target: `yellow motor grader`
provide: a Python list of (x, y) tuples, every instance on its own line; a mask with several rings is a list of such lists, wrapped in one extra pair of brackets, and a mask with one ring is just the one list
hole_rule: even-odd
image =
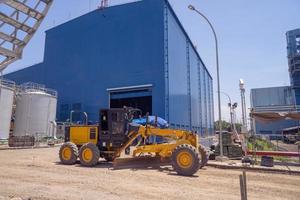
[(203, 167), (207, 161), (207, 155), (205, 150), (199, 143), (198, 134), (183, 130), (177, 130), (165, 128), (159, 128), (155, 123), (151, 125), (147, 122), (144, 126), (132, 122), (140, 110), (131, 108), (122, 108), (118, 109), (105, 109), (100, 111), (100, 118), (99, 125), (73, 125), (67, 128), (65, 138), (65, 142), (61, 147), (59, 153), (60, 160), (64, 164), (70, 165), (75, 164), (78, 158), (83, 166), (95, 166), (101, 156), (107, 161), (113, 161), (120, 156), (123, 151), (127, 152), (130, 146), (134, 146), (133, 156), (136, 157), (143, 155), (151, 155), (160, 157), (162, 159), (170, 159), (173, 167), (176, 172), (181, 175), (190, 176), (197, 172), (199, 168)]

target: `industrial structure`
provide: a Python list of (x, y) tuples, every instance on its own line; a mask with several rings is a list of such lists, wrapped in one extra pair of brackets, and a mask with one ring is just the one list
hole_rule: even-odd
[(32, 1), (24, 0), (1, 0), (0, 25), (1, 30), (0, 35), (0, 72), (2, 72), (8, 65), (21, 58), (23, 50), (28, 43), (34, 35), (37, 30), (44, 19), (53, 1), (54, 0), (36, 0)]
[(5, 77), (19, 84), (30, 81), (46, 85), (58, 91), (58, 99), (57, 120), (64, 121), (70, 119), (70, 113), (74, 113), (71, 120), (75, 122), (82, 120), (83, 111), (87, 113), (89, 121), (97, 122), (99, 108), (114, 108), (128, 106), (138, 108), (146, 112), (165, 118), (173, 128), (194, 130), (204, 134), (212, 134), (214, 118), (213, 105), (213, 90), (212, 77), (205, 66), (193, 44), (167, 0), (145, 0), (96, 10), (46, 31), (46, 43), (43, 62), (9, 74)]
[(14, 125), (13, 135), (16, 136), (28, 136), (28, 135), (36, 137), (55, 137), (56, 133), (56, 119), (57, 97), (57, 92), (53, 90), (45, 88), (45, 86), (37, 84), (31, 83), (25, 83), (18, 87), (16, 98), (16, 106), (14, 118), (15, 118)]
[[(125, 107), (123, 108), (102, 109), (99, 114), (99, 124), (90, 126), (82, 125), (71, 125), (66, 132), (65, 139), (66, 142), (61, 146), (59, 153), (60, 160), (63, 164), (72, 165), (76, 163), (79, 157), (81, 165), (91, 167), (97, 165), (100, 157), (110, 162), (121, 156), (121, 152), (130, 152), (130, 146), (134, 145), (133, 157), (137, 157), (139, 159), (151, 161), (151, 155), (159, 156), (161, 161), (166, 160), (170, 160), (174, 169), (179, 175), (190, 176), (197, 172), (199, 168), (205, 166), (208, 160), (208, 155), (204, 147), (200, 145), (199, 136), (191, 131), (171, 129), (166, 127), (162, 128), (158, 127), (164, 124), (159, 122), (157, 116), (152, 124), (149, 116), (140, 118), (141, 110), (134, 108)], [(156, 137), (163, 139), (163, 141), (158, 142)], [(145, 123), (141, 122), (145, 118)], [(151, 138), (155, 137), (153, 141)]]
[(7, 139), (9, 136), (10, 131), (11, 127), (11, 121), (13, 106), (15, 90), (15, 83), (11, 81), (8, 81), (0, 79), (0, 112), (1, 110), (0, 119), (0, 140), (3, 139)]
[[(22, 98), (28, 95), (28, 91), (18, 89), (13, 81), (10, 81), (3, 79), (2, 74), (3, 70), (10, 64), (21, 58), (23, 50), (34, 35), (47, 14), (53, 0), (4, 0), (0, 2), (1, 9), (0, 14), (0, 26), (1, 30), (0, 35), (0, 112), (0, 140), (4, 139), (4, 140), (8, 139), (12, 129), (15, 116), (13, 116), (16, 106), (15, 102), (17, 102), (19, 110), (23, 107), (26, 107), (26, 112), (23, 110), (18, 112), (18, 119), (15, 125), (19, 127), (19, 131), (22, 135), (33, 134), (28, 128), (32, 122), (34, 127), (37, 125), (37, 121), (33, 121), (33, 117), (41, 118), (41, 111), (45, 115), (50, 114), (44, 110), (36, 109), (36, 105), (40, 104), (39, 99), (35, 99), (33, 95), (29, 95), (28, 102), (24, 104), (26, 98)], [(48, 123), (47, 119), (42, 118), (39, 120), (45, 120), (44, 123)], [(34, 117), (29, 114), (34, 111)], [(30, 108), (29, 103), (33, 105)], [(22, 91), (24, 95), (20, 95)], [(55, 120), (55, 115), (52, 119)], [(25, 126), (21, 126), (22, 123)], [(55, 106), (55, 111), (56, 109), (56, 103)]]
[[(294, 91), (291, 87), (287, 86), (283, 86), (281, 87), (262, 88), (252, 89), (250, 99), (251, 103), (251, 108), (256, 112), (290, 112), (296, 110), (295, 103), (295, 98)], [(253, 119), (254, 123), (255, 133), (263, 135), (281, 135), (282, 130), (285, 128), (295, 126), (299, 123), (293, 120), (283, 120), (276, 122), (268, 123), (264, 123), (254, 120)]]
[[(257, 88), (251, 90), (250, 100), (251, 104), (251, 109), (256, 112), (299, 112), (300, 98), (300, 29), (297, 29), (286, 32), (287, 46), (287, 54), (289, 70), (291, 86), (287, 86), (264, 88)], [(270, 123), (264, 123), (253, 120), (254, 130), (255, 134), (272, 135), (281, 135), (283, 130), (287, 128), (295, 127), (299, 127), (299, 121), (295, 120), (290, 120), (288, 119)]]
[(292, 30), (287, 32), (286, 34), (287, 42), (287, 54), (288, 58), (289, 72), (290, 76), (291, 86), (295, 92), (296, 102), (297, 105), (300, 105), (300, 28), (298, 29)]

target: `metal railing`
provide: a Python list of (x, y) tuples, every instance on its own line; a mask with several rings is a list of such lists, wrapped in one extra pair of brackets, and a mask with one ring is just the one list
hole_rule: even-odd
[(22, 92), (43, 92), (47, 94), (51, 95), (55, 97), (57, 97), (57, 91), (52, 89), (46, 88), (45, 85), (41, 84), (39, 84), (31, 82), (26, 82), (28, 83), (24, 83), (19, 86), (18, 85), (18, 90)]
[(6, 79), (0, 78), (0, 86), (4, 86), (9, 88), (14, 89), (16, 86), (15, 82), (11, 81)]

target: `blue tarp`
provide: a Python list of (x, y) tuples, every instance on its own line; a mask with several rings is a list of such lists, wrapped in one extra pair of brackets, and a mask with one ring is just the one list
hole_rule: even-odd
[[(160, 128), (167, 128), (169, 126), (167, 121), (159, 117), (157, 117), (157, 126)], [(146, 117), (142, 117), (142, 118), (135, 119), (131, 122), (142, 125), (146, 125), (147, 119)], [(156, 116), (148, 116), (148, 123), (151, 125), (155, 125), (155, 120)]]

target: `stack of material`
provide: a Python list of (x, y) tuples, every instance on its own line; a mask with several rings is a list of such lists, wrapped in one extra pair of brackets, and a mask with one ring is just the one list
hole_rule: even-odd
[(9, 147), (23, 147), (34, 146), (35, 142), (35, 140), (34, 136), (13, 136), (9, 138)]
[[(226, 156), (230, 158), (239, 158), (243, 156), (243, 153), (241, 145), (237, 143), (234, 143), (233, 138), (233, 134), (228, 132), (225, 132), (223, 133), (222, 134), (223, 153), (225, 157)], [(219, 143), (216, 147), (215, 151), (216, 155), (220, 155), (220, 147)]]

